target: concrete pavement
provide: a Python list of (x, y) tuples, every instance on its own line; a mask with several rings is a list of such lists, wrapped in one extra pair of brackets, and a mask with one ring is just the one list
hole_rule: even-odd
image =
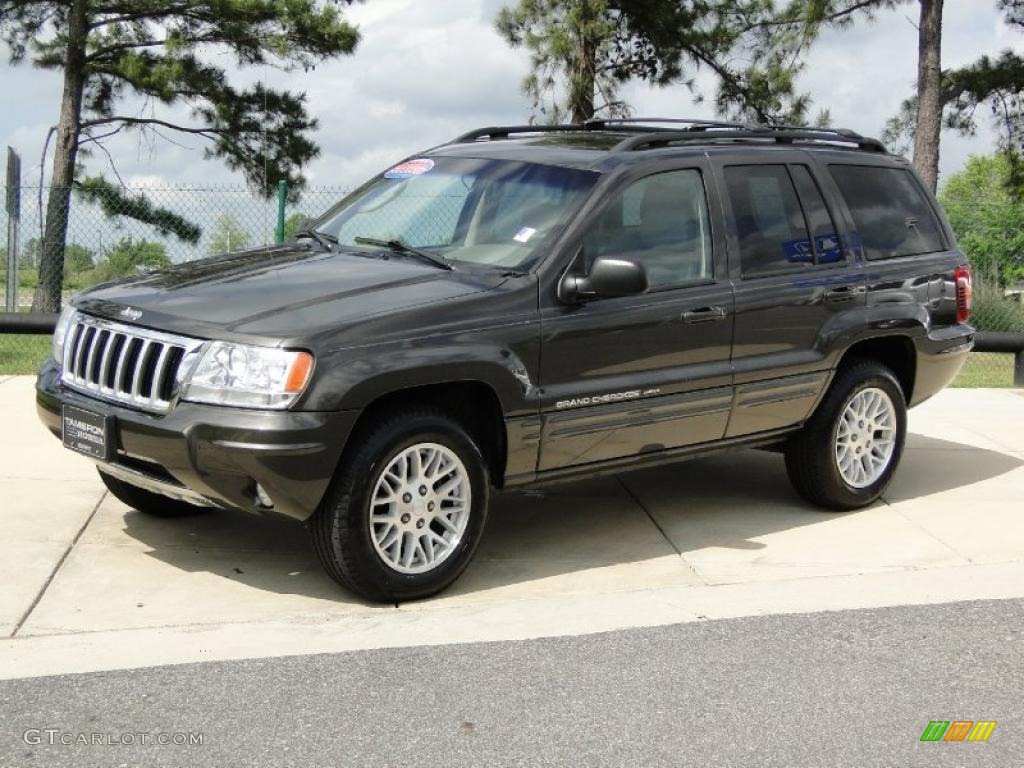
[(220, 511), (179, 520), (148, 519), (105, 494), (89, 461), (65, 451), (36, 421), (30, 376), (0, 381), (0, 500), (0, 636), (0, 678), (185, 662), (393, 646), (575, 634), (720, 617), (1024, 596), (1024, 393), (1004, 390), (948, 390), (912, 413), (910, 442), (901, 468), (884, 501), (856, 514), (825, 514), (800, 503), (788, 486), (780, 455), (755, 450), (535, 491), (500, 494), (477, 559), (453, 589), (435, 599), (400, 607), (367, 606), (335, 586), (318, 568), (301, 525)]

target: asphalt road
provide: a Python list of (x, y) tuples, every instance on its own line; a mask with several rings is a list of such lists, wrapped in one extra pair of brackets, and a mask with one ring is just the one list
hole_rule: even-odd
[[(450, 766), (975, 766), (1024, 767), (1024, 599), (727, 620), (534, 641), (412, 648), (189, 665), (0, 682), (0, 765), (7, 766)], [(22, 734), (31, 727), (69, 734), (202, 733), (201, 746), (70, 746), (26, 745)], [(920, 743), (920, 735), (930, 720), (998, 720), (988, 743)]]

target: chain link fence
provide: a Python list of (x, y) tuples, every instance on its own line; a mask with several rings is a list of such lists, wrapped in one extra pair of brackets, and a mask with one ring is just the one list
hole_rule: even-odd
[[(14, 243), (9, 242), (12, 224), (6, 211), (0, 211), (0, 229), (9, 236), (0, 239), (0, 298), (8, 297), (8, 284), (12, 285), (13, 303), (3, 309), (20, 312), (44, 311), (58, 303), (54, 293), (59, 275), (61, 300), (91, 285), (146, 270), (276, 241), (279, 210), (277, 199), (263, 197), (244, 187), (207, 186), (76, 189), (71, 194), (66, 241), (63, 254), (46, 254), (44, 216), (51, 189), (23, 185), (20, 189), (21, 213)], [(972, 323), (981, 331), (1024, 333), (1024, 286), (1000, 287), (978, 275), (976, 279)], [(0, 333), (0, 375), (33, 372), (49, 352), (49, 337)], [(1011, 387), (1014, 379), (1014, 359), (1012, 354), (974, 353), (956, 383), (960, 386)], [(302, 219), (323, 213), (344, 196), (346, 190), (335, 187), (314, 187), (284, 198), (285, 240), (291, 236)], [(15, 244), (14, 271), (9, 270), (9, 248)]]
[[(77, 189), (72, 194), (63, 262), (62, 289), (64, 296), (97, 283), (152, 268), (189, 261), (228, 251), (275, 242), (278, 213), (278, 200), (264, 198), (243, 187), (202, 187), (93, 190), (87, 196)], [(46, 283), (45, 236), (45, 209), (50, 190), (24, 186), (21, 190), (21, 214), (17, 229), (16, 272), (17, 290), (16, 307), (4, 307), (8, 311), (42, 310), (37, 290)], [(295, 229), (301, 219), (322, 213), (344, 196), (345, 189), (328, 187), (303, 190), (300, 196), (286, 198), (285, 209), (288, 235)], [(2, 240), (3, 256), (0, 277), (5, 297), (8, 278), (8, 242)], [(0, 221), (5, 233), (9, 231), (9, 215), (2, 211)], [(131, 217), (142, 213), (146, 221)]]
[[(1013, 333), (1024, 333), (1024, 285), (1003, 287), (975, 275), (974, 290), (970, 323), (980, 332)], [(1015, 361), (1013, 353), (975, 352), (971, 354), (955, 385), (965, 387), (1013, 387), (1015, 378), (1014, 369)]]
[[(0, 296), (5, 312), (48, 311), (78, 291), (97, 284), (147, 270), (276, 241), (279, 207), (276, 197), (266, 198), (245, 187), (195, 186), (169, 188), (155, 187), (93, 189), (73, 188), (69, 205), (67, 233), (63, 254), (46, 252), (45, 217), (51, 189), (34, 186), (20, 186), (20, 217), (14, 223), (6, 210), (0, 209)], [(17, 334), (0, 334), (0, 375), (33, 372), (49, 352), (49, 337)], [(339, 187), (315, 187), (284, 198), (285, 239), (289, 239), (303, 219), (323, 213), (342, 198), (347, 190)], [(58, 280), (60, 298), (55, 297)]]

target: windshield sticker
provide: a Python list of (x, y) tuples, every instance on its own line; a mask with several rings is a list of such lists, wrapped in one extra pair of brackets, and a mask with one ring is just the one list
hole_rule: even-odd
[(537, 231), (536, 229), (529, 227), (524, 227), (515, 235), (514, 240), (521, 243), (527, 243)]
[(418, 158), (401, 163), (385, 173), (384, 177), (390, 179), (406, 179), (411, 177), (423, 175), (431, 170), (434, 166), (434, 161), (426, 158)]

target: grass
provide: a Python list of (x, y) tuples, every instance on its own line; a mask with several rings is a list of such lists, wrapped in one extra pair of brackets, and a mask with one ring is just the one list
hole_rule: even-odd
[(1013, 372), (1014, 356), (1010, 354), (973, 352), (951, 386), (956, 387), (1005, 388), (1013, 387)]
[(51, 346), (51, 337), (47, 335), (9, 334), (0, 334), (0, 375), (25, 374), (35, 373), (50, 352)]

